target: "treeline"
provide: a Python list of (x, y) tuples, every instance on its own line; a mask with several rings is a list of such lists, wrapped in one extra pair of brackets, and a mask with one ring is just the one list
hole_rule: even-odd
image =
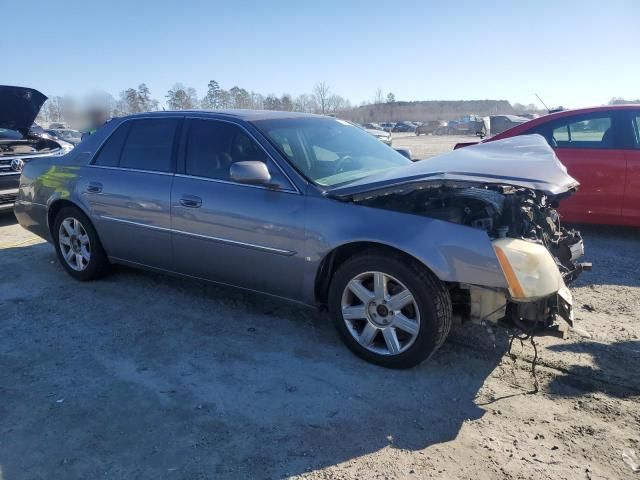
[(78, 123), (81, 111), (100, 109), (108, 112), (113, 117), (149, 111), (157, 111), (165, 105), (167, 110), (218, 109), (247, 109), (292, 111), (325, 114), (335, 114), (352, 109), (350, 101), (333, 92), (327, 82), (319, 82), (313, 87), (312, 92), (295, 96), (288, 94), (277, 95), (273, 94), (263, 95), (235, 85), (227, 90), (223, 89), (217, 81), (213, 80), (208, 82), (206, 94), (200, 99), (195, 88), (176, 83), (165, 95), (162, 103), (157, 99), (152, 97), (150, 90), (144, 82), (136, 88), (132, 87), (120, 92), (118, 99), (106, 92), (97, 92), (80, 101), (73, 96), (51, 97), (44, 105), (39, 116), (39, 121), (50, 122), (66, 122), (72, 124)]
[(451, 120), (464, 115), (473, 114), (484, 116), (504, 114), (541, 113), (534, 105), (512, 104), (506, 100), (418, 101), (410, 102), (386, 100), (386, 102), (363, 105), (344, 113), (345, 118), (361, 123), (387, 121), (400, 121), (404, 120), (415, 121), (444, 120)]

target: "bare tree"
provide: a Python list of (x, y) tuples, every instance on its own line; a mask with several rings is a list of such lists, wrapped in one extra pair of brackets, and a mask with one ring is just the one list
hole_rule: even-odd
[(263, 109), (264, 107), (264, 96), (261, 94), (253, 92), (251, 92), (250, 95), (250, 107), (253, 109)]
[(317, 105), (321, 114), (326, 114), (328, 105), (328, 101), (330, 94), (330, 86), (324, 81), (316, 83), (314, 87), (313, 92)]
[(384, 94), (381, 88), (378, 88), (375, 93), (373, 103), (377, 105), (378, 104), (383, 104), (385, 100), (384, 98)]
[(293, 111), (293, 101), (291, 95), (287, 94), (283, 94), (281, 98), (280, 97), (280, 102), (281, 110), (284, 111)]
[(296, 111), (310, 113), (315, 111), (317, 108), (316, 102), (314, 96), (310, 94), (301, 94), (295, 98), (293, 106), (295, 112)]
[(264, 109), (269, 110), (282, 110), (282, 103), (280, 99), (274, 94), (269, 94), (264, 100)]

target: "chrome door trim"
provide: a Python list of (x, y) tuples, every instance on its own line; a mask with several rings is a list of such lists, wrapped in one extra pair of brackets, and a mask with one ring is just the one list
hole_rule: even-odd
[(154, 230), (167, 232), (171, 232), (173, 231), (169, 228), (146, 224), (142, 223), (110, 216), (103, 215), (99, 217), (104, 220), (127, 224), (146, 228)]
[(170, 228), (155, 226), (109, 216), (102, 216), (99, 218), (109, 221), (118, 222), (150, 229), (160, 231), (196, 238), (202, 239), (224, 244), (242, 247), (285, 256), (292, 256), (297, 253), (294, 251), (286, 250), (254, 244), (228, 239), (198, 234)]

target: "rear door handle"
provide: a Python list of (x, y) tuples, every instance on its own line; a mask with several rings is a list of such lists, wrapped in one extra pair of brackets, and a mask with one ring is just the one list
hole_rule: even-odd
[(182, 206), (190, 208), (199, 208), (202, 204), (202, 200), (200, 197), (189, 195), (184, 195), (180, 198), (179, 202)]
[(96, 182), (89, 182), (87, 189), (88, 192), (93, 193), (101, 193), (103, 188), (103, 187), (102, 183)]

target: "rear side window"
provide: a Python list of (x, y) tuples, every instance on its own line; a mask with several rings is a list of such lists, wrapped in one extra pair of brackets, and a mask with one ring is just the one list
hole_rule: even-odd
[(173, 146), (177, 128), (181, 118), (160, 118), (158, 119), (143, 119), (131, 121), (131, 126), (120, 157), (119, 167), (163, 172), (168, 172), (172, 170), (171, 162)]
[(601, 149), (614, 148), (614, 132), (612, 128), (612, 121), (611, 116), (607, 115), (597, 114), (598, 115), (583, 116), (564, 119), (553, 124), (551, 134), (551, 140), (552, 146), (559, 148), (586, 148)]
[(114, 133), (110, 136), (100, 151), (94, 163), (96, 165), (102, 166), (117, 167), (119, 164), (119, 160), (123, 144), (132, 122), (126, 122), (118, 127)]

